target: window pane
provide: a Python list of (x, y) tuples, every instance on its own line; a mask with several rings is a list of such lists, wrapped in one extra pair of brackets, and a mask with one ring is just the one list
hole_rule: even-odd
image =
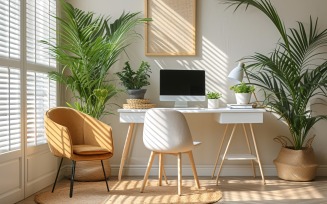
[(44, 113), (50, 108), (56, 106), (56, 83), (48, 78), (48, 74), (46, 73), (31, 72), (27, 72), (27, 131), (27, 146), (33, 146), (42, 144), (46, 143), (45, 133), (44, 128)]
[(56, 37), (55, 29), (56, 31), (56, 19), (52, 16), (56, 15), (56, 0), (27, 0), (26, 22), (26, 37), (27, 43), (26, 47), (27, 57), (27, 62), (34, 63), (51, 67), (56, 67), (56, 61), (50, 57), (49, 47), (39, 42), (42, 40), (51, 41), (55, 41)]
[(21, 87), (20, 70), (12, 68), (4, 67), (0, 67), (0, 96), (1, 94), (0, 103), (0, 153), (16, 150), (21, 148)]
[(0, 57), (10, 58), (15, 59), (19, 59), (20, 57), (20, 0), (1, 0), (0, 3)]

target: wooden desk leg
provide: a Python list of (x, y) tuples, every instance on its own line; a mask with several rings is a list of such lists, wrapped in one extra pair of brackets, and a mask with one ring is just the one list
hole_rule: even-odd
[(158, 185), (161, 186), (162, 186), (162, 176), (163, 170), (162, 172), (163, 169), (162, 163), (163, 164), (162, 158), (163, 160), (162, 156), (163, 157), (162, 153), (159, 153), (159, 171), (158, 178), (159, 182)]
[(262, 178), (263, 184), (265, 184), (265, 180), (264, 175), (262, 170), (262, 166), (261, 164), (259, 155), (258, 150), (256, 143), (255, 137), (253, 129), (252, 124), (250, 124), (250, 128), (253, 141), (256, 154), (258, 165), (259, 163), (259, 167)]
[(211, 179), (212, 177), (213, 179), (216, 169), (219, 159), (220, 154), (221, 152), (222, 146), (224, 142), (225, 138), (228, 128), (229, 125), (227, 124), (225, 128), (222, 140), (219, 147), (218, 153), (216, 159), (215, 166), (214, 164), (214, 169), (212, 175)]
[[(247, 133), (245, 126), (245, 124), (242, 124), (243, 129), (245, 137), (246, 137), (246, 141), (248, 146), (249, 153), (252, 154), (252, 150), (250, 145)], [(254, 178), (256, 177), (256, 173), (254, 163), (252, 159), (251, 162), (251, 163), (253, 171)]]
[(129, 126), (127, 134), (125, 141), (124, 147), (121, 160), (119, 172), (118, 178), (119, 182), (121, 180), (124, 164), (129, 152), (130, 144), (133, 133), (135, 123), (134, 125), (134, 123), (130, 123)]
[(225, 157), (226, 155), (230, 144), (236, 128), (237, 124), (234, 124), (234, 126), (232, 130), (232, 133), (231, 134), (228, 142), (224, 153), (221, 161), (218, 173), (216, 179), (216, 185), (218, 185), (218, 182), (219, 176), (221, 172), (224, 160), (225, 160)]

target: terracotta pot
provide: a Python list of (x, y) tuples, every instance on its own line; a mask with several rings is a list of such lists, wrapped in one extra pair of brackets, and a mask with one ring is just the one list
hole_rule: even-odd
[(318, 165), (316, 161), (314, 152), (312, 148), (306, 148), (302, 150), (294, 150), (286, 147), (282, 147), (277, 158), (274, 161), (274, 165), (275, 163), (277, 169), (278, 177), (285, 180), (298, 181), (310, 181), (314, 179), (316, 175), (316, 172)]

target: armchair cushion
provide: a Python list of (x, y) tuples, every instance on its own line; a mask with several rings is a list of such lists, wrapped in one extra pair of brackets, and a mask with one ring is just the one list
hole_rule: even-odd
[(74, 154), (83, 155), (97, 155), (110, 153), (111, 152), (106, 149), (98, 146), (88, 145), (73, 145), (73, 150)]

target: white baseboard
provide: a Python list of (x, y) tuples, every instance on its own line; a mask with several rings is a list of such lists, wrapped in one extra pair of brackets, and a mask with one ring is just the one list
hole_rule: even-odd
[[(253, 171), (251, 165), (224, 165), (220, 176), (253, 176)], [(123, 175), (130, 176), (143, 176), (146, 169), (146, 165), (125, 165)], [(213, 171), (214, 165), (196, 165), (198, 176), (211, 176)], [(263, 172), (265, 176), (277, 176), (277, 171), (275, 165), (263, 165)], [(165, 171), (168, 176), (177, 176), (177, 167), (174, 165), (165, 165)], [(317, 176), (327, 176), (327, 165), (319, 165), (317, 172)], [(192, 170), (190, 165), (183, 165), (182, 175), (189, 176), (193, 176)], [(119, 165), (111, 165), (111, 175), (118, 175), (119, 169)], [(150, 175), (155, 176), (158, 172), (158, 166), (154, 165), (151, 170)], [(260, 177), (260, 172), (258, 167), (256, 167), (256, 175)], [(215, 173), (216, 176), (218, 171), (218, 166)]]
[[(253, 171), (251, 165), (224, 165), (220, 176), (253, 176)], [(125, 165), (124, 168), (123, 175), (128, 176), (144, 176), (146, 169), (147, 165)], [(211, 176), (213, 171), (213, 165), (196, 165), (198, 176)], [(277, 173), (275, 165), (263, 165), (263, 170), (264, 176), (277, 176)], [(165, 169), (167, 176), (177, 176), (177, 167), (174, 165), (165, 165)], [(183, 165), (182, 172), (182, 176), (193, 176), (192, 170), (190, 165)], [(327, 176), (327, 165), (320, 165), (317, 170), (317, 176)], [(111, 165), (111, 176), (117, 176), (119, 171), (119, 165)], [(149, 176), (156, 176), (158, 173), (158, 165), (153, 165)], [(62, 170), (66, 176), (71, 173), (71, 169), (70, 165), (65, 165)], [(256, 166), (256, 175), (261, 176), (258, 166)], [(216, 177), (218, 170), (218, 166), (215, 173)]]

